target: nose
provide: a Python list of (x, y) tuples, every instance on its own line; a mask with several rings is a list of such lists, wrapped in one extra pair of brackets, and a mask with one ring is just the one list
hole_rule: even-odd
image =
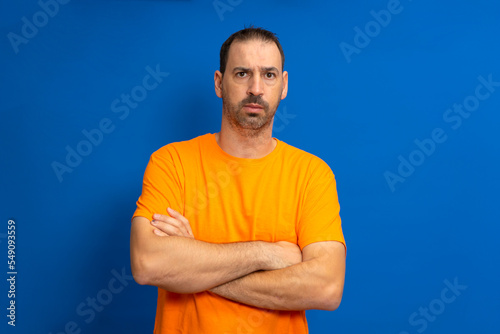
[(248, 87), (247, 94), (256, 96), (263, 95), (264, 91), (263, 90), (263, 85), (262, 78), (257, 75), (253, 75), (248, 82), (249, 86)]

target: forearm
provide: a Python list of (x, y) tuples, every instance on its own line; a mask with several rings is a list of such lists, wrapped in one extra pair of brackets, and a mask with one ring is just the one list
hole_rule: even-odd
[(278, 310), (299, 310), (314, 309), (333, 310), (337, 308), (341, 299), (343, 287), (343, 280), (331, 280), (332, 275), (315, 261), (311, 260), (278, 270), (255, 272), (243, 277), (213, 288), (211, 291), (225, 298), (257, 307)]
[(261, 269), (265, 266), (267, 259), (265, 242), (248, 242), (225, 244), (214, 244), (187, 238), (171, 236), (166, 238), (154, 237), (141, 244), (140, 242), (132, 243), (132, 262), (136, 272), (134, 276), (139, 283), (157, 286), (169, 291), (181, 293), (192, 293), (206, 290)]
[[(183, 293), (193, 293), (207, 290), (259, 270), (272, 270), (279, 269), (302, 262), (302, 254), (298, 246), (291, 243), (282, 241), (274, 243), (259, 241), (220, 244), (216, 244), (194, 240), (187, 231), (182, 232), (179, 227), (187, 227), (180, 220), (167, 217), (162, 217), (153, 224), (158, 230), (151, 228), (149, 220), (143, 217), (135, 217), (132, 223), (131, 238), (131, 258), (132, 270), (135, 280), (140, 284), (153, 285), (172, 292)], [(186, 219), (176, 212), (172, 211), (173, 215), (182, 219)]]

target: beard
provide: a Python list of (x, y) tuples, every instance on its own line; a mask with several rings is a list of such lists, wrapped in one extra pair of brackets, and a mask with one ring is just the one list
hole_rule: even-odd
[[(223, 88), (222, 92), (223, 108), (223, 117), (226, 117), (233, 129), (237, 129), (239, 132), (248, 136), (257, 136), (272, 125), (273, 119), (280, 102), (280, 98), (272, 105), (263, 100), (261, 96), (251, 95), (237, 103), (231, 102)], [(249, 113), (244, 111), (243, 109), (246, 104), (259, 104), (263, 109), (263, 113)]]

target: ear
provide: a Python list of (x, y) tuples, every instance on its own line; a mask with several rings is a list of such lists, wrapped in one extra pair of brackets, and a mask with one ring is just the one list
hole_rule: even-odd
[(281, 96), (281, 100), (285, 99), (287, 95), (288, 87), (288, 72), (286, 71), (284, 71), (282, 75), (283, 81), (283, 87)]
[(222, 81), (223, 77), (222, 73), (218, 70), (216, 72), (215, 70), (214, 79), (215, 91), (216, 95), (220, 98), (222, 98)]

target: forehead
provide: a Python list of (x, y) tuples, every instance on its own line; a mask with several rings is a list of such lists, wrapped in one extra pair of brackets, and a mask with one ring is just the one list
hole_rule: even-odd
[(239, 66), (246, 67), (269, 67), (273, 66), (281, 70), (281, 55), (277, 46), (274, 42), (263, 41), (255, 39), (256, 40), (242, 41), (235, 41), (231, 44), (228, 55), (227, 68), (230, 70), (235, 67)]

